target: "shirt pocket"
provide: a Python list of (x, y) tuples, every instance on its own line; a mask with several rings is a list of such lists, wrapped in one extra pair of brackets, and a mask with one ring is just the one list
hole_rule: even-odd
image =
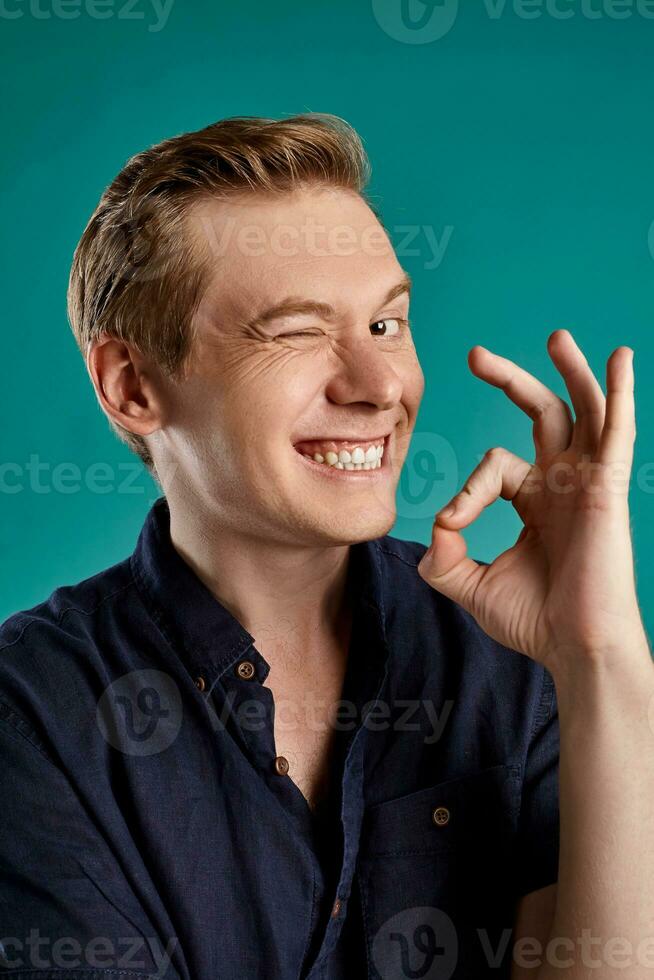
[(371, 806), (365, 811), (357, 873), (361, 897), (370, 978), (396, 979), (407, 977), (446, 980), (453, 978), (509, 977), (510, 943), (515, 901), (510, 889), (510, 871), (520, 798), (520, 766), (498, 765)]

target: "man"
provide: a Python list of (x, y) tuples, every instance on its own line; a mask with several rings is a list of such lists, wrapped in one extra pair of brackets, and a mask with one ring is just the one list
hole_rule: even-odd
[[(478, 346), (470, 353), (473, 371), (505, 392), (535, 420), (537, 466), (494, 448), (467, 481), (454, 516), (439, 515), (431, 548), (392, 537), (396, 489), (425, 384), (408, 323), (410, 282), (364, 192), (369, 169), (360, 139), (336, 116), (307, 114), (282, 121), (236, 117), (162, 143), (132, 158), (105, 192), (77, 247), (68, 291), (71, 322), (103, 412), (157, 479), (164, 495), (153, 505), (131, 557), (9, 619), (3, 626), (0, 671), (2, 937), (12, 977), (198, 980), (399, 977), (559, 977), (564, 953), (567, 979), (586, 975), (576, 931), (643, 938), (640, 904), (651, 900), (651, 856), (637, 828), (651, 818), (651, 731), (646, 721), (654, 671), (635, 596), (625, 495), (603, 481), (595, 497), (571, 464), (588, 444), (603, 463), (630, 460), (633, 422), (629, 349), (619, 348), (609, 361), (607, 402), (569, 333), (556, 331), (549, 350), (570, 389), (578, 416), (527, 372)], [(461, 529), (498, 495), (512, 500), (526, 527), (515, 546), (488, 567), (466, 558)], [(548, 477), (563, 465), (574, 471), (569, 493)], [(623, 907), (609, 900), (619, 877)], [(643, 976), (641, 960), (621, 976)]]

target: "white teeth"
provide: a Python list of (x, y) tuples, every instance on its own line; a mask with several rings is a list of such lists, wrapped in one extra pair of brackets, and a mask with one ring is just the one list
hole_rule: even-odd
[(337, 469), (356, 470), (374, 470), (380, 468), (384, 449), (383, 444), (369, 446), (365, 451), (361, 446), (356, 446), (350, 451), (343, 449), (337, 453), (331, 450), (322, 453), (316, 452), (312, 454), (302, 453), (305, 458), (320, 464), (325, 464)]

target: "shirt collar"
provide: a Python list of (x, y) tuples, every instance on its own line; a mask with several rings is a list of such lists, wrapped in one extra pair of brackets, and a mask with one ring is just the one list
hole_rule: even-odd
[[(174, 548), (170, 535), (170, 514), (167, 499), (163, 496), (155, 501), (147, 515), (130, 561), (133, 574), (150, 614), (175, 650), (181, 653), (191, 671), (209, 663), (219, 675), (257, 641), (213, 594)], [(386, 637), (384, 591), (384, 574), (381, 549), (377, 539), (351, 545), (349, 571), (357, 602), (375, 617), (385, 646)]]

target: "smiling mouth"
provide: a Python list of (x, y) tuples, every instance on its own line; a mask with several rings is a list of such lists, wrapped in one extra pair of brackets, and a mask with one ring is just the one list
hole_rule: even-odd
[(372, 473), (382, 468), (382, 462), (389, 437), (381, 436), (370, 440), (363, 441), (330, 439), (306, 440), (295, 444), (294, 449), (310, 464), (330, 473), (361, 472)]

